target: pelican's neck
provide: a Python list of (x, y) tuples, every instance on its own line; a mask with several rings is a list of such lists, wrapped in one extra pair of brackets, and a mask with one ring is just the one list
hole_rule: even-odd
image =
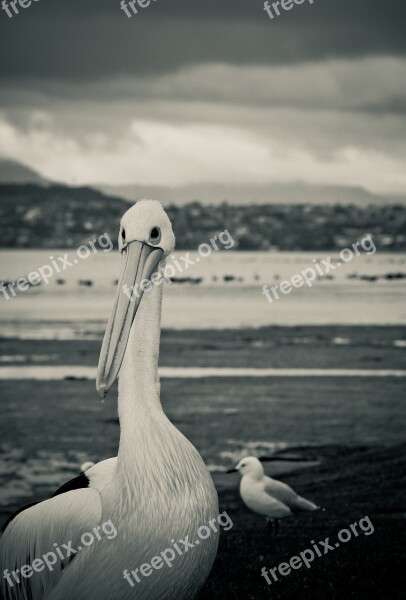
[(163, 284), (152, 285), (152, 289), (143, 295), (131, 329), (119, 377), (118, 409), (121, 429), (119, 455), (133, 448), (145, 430), (146, 423), (159, 414), (163, 415), (160, 400), (158, 369), (161, 312)]
[[(215, 490), (206, 468), (198, 452), (172, 424), (163, 412), (160, 401), (160, 387), (158, 375), (161, 306), (162, 306), (162, 284), (153, 286), (152, 290), (144, 294), (133, 323), (120, 373), (118, 405), (120, 424), (120, 441), (115, 473), (120, 483), (113, 481), (111, 489), (113, 507), (115, 506), (117, 520), (125, 515), (134, 515), (134, 505), (146, 528), (156, 527), (156, 516), (160, 516), (164, 530), (168, 513), (168, 498), (172, 498), (172, 510), (178, 514), (179, 506), (177, 499), (187, 498), (189, 510), (199, 524), (218, 511)], [(179, 520), (180, 525), (184, 529), (184, 520)], [(151, 510), (151, 502), (155, 508)]]

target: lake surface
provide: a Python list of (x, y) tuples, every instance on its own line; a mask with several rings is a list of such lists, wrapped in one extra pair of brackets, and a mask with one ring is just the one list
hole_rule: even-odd
[[(163, 327), (178, 329), (241, 328), (271, 325), (386, 324), (406, 324), (406, 255), (381, 253), (355, 256), (347, 263), (342, 263), (337, 254), (332, 254), (332, 264), (336, 267), (307, 286), (292, 289), (286, 296), (279, 291), (279, 299), (270, 303), (263, 293), (263, 285), (276, 285), (318, 264), (326, 272), (322, 261), (327, 259), (330, 253), (296, 252), (242, 252), (225, 251), (215, 252), (204, 258), (191, 251), (190, 257), (194, 264), (180, 273), (176, 266), (185, 264), (180, 258), (185, 252), (178, 253), (167, 261), (176, 270), (174, 283), (166, 285), (162, 323)], [(85, 258), (78, 258), (75, 251), (56, 250), (4, 250), (0, 252), (0, 280), (8, 282), (14, 281), (67, 254), (72, 265), (61, 272), (52, 274), (48, 283), (17, 292), (15, 297), (6, 298), (0, 293), (0, 316), (1, 336), (54, 337), (55, 326), (65, 337), (98, 334), (103, 330), (114, 300), (116, 284), (120, 268), (120, 257), (118, 253), (100, 251)]]

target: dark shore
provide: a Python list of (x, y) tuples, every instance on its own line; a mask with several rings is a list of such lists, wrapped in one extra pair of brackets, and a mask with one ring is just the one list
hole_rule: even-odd
[[(222, 534), (219, 551), (211, 576), (199, 596), (199, 600), (231, 598), (249, 600), (267, 598), (297, 600), (370, 600), (375, 599), (400, 600), (404, 595), (406, 581), (404, 568), (406, 533), (405, 523), (406, 471), (406, 443), (387, 447), (361, 447), (349, 449), (343, 446), (312, 448), (312, 452), (324, 458), (321, 466), (289, 474), (281, 478), (306, 497), (316, 500), (326, 510), (301, 515), (281, 522), (279, 533), (276, 537), (268, 534), (265, 520), (249, 511), (242, 505), (237, 488), (219, 493), (220, 510), (226, 510), (233, 521), (233, 528)], [(278, 575), (279, 580), (269, 585), (261, 574), (261, 568), (271, 569), (312, 547), (311, 541), (320, 542), (329, 536), (331, 545), (335, 544), (339, 530), (346, 529), (367, 515), (374, 526), (374, 532), (368, 536), (361, 534), (320, 557), (316, 556), (309, 570), (304, 566), (285, 576)]]
[[(233, 520), (233, 528), (222, 534), (218, 556), (210, 577), (199, 596), (199, 600), (283, 598), (294, 600), (400, 599), (402, 595), (405, 525), (405, 378), (383, 377), (285, 377), (275, 378), (162, 379), (162, 402), (167, 415), (198, 449), (211, 470), (219, 494), (220, 506)], [(2, 469), (0, 473), (1, 491), (1, 522), (20, 505), (48, 497), (60, 484), (77, 474), (81, 461), (97, 461), (116, 454), (119, 433), (114, 390), (102, 405), (96, 394), (93, 381), (82, 380), (55, 381), (1, 380), (0, 387), (3, 419), (1, 429)], [(257, 330), (229, 331), (163, 331), (161, 366), (279, 367), (363, 369), (405, 369), (405, 348), (397, 342), (406, 338), (405, 327), (274, 327)], [(238, 476), (223, 473), (243, 453), (263, 455), (280, 449), (315, 461), (289, 468), (282, 464), (267, 463), (266, 470), (290, 484), (295, 490), (324, 507), (325, 511), (303, 514), (282, 522), (278, 537), (269, 537), (265, 521), (244, 507), (238, 493)], [(60, 341), (1, 339), (1, 353), (14, 365), (96, 365), (100, 341)], [(312, 562), (310, 570), (303, 567), (269, 586), (261, 575), (261, 567), (272, 568), (311, 547), (311, 541), (336, 540), (338, 532), (368, 515), (376, 531), (368, 537), (362, 534)]]

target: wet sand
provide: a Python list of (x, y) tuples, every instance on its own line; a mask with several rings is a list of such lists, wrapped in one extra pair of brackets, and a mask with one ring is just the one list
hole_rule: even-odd
[[(281, 522), (279, 536), (269, 536), (265, 521), (242, 506), (237, 490), (221, 491), (219, 495), (221, 510), (226, 510), (234, 523), (233, 528), (222, 534), (219, 551), (211, 576), (199, 596), (199, 600), (231, 598), (255, 600), (265, 598), (299, 600), (375, 600), (382, 599), (399, 600), (404, 597), (405, 583), (404, 561), (406, 536), (405, 519), (405, 498), (406, 444), (389, 446), (348, 448), (341, 446), (318, 448), (324, 465), (286, 475), (283, 479), (303, 495), (316, 501), (326, 509), (322, 512), (308, 513)], [(365, 516), (369, 517), (375, 531), (369, 536), (361, 534), (324, 555), (324, 548), (318, 544), (323, 554), (310, 563), (310, 570), (303, 566), (283, 577), (277, 572), (278, 581), (268, 585), (261, 573), (262, 568), (271, 569), (312, 547), (311, 541), (320, 542), (330, 537), (330, 545), (335, 545), (339, 530), (346, 529)]]
[[(198, 599), (242, 598), (341, 599), (400, 598), (404, 546), (401, 533), (405, 531), (404, 475), (405, 471), (405, 378), (351, 378), (318, 377), (288, 378), (166, 379), (162, 380), (162, 403), (170, 419), (198, 448), (209, 467), (219, 493), (220, 505), (233, 519), (234, 527), (222, 535), (219, 553), (211, 576)], [(78, 473), (79, 465), (86, 460), (96, 461), (116, 454), (119, 432), (114, 391), (100, 404), (92, 381), (0, 381), (2, 413), (1, 521), (20, 505), (49, 496), (62, 483)], [(287, 368), (405, 369), (405, 327), (336, 327), (281, 327), (234, 331), (163, 331), (160, 365), (165, 366)], [(238, 477), (224, 472), (244, 454), (268, 455), (276, 450), (297, 454), (315, 461), (291, 466), (267, 463), (267, 472), (281, 477), (301, 493), (325, 507), (325, 512), (306, 514), (282, 523), (279, 538), (269, 538), (264, 520), (245, 509), (238, 495)], [(9, 339), (0, 341), (4, 365), (96, 365), (100, 340), (28, 341)], [(313, 562), (310, 570), (302, 568), (268, 587), (260, 572), (263, 565), (270, 569), (310, 546), (310, 540), (324, 540), (368, 514), (376, 529), (372, 536), (360, 536)]]

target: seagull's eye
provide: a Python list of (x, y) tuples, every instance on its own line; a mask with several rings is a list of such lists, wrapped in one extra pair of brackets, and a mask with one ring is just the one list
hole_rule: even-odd
[(121, 237), (122, 235), (122, 241), (125, 242), (126, 236), (125, 230), (123, 227), (122, 232)]
[(241, 465), (242, 468), (246, 466), (245, 462), (244, 464)]
[(161, 232), (159, 228), (157, 227), (153, 227), (150, 233), (150, 242), (153, 242), (151, 243), (156, 244), (160, 242), (161, 238)]

